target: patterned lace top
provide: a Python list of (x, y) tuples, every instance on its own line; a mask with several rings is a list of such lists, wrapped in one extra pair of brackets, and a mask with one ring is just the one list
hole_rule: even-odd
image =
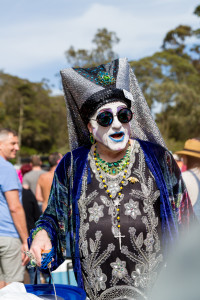
[[(87, 183), (87, 174), (85, 174), (82, 185), (82, 192), (79, 201), (80, 223), (79, 240), (79, 244), (81, 264), (84, 283), (84, 287), (90, 300), (110, 299), (146, 299), (147, 291), (153, 286), (163, 259), (160, 245), (161, 235), (160, 206), (160, 194), (153, 176), (146, 164), (143, 152), (140, 147), (138, 142), (135, 141), (131, 151), (131, 157), (130, 162), (123, 185), (122, 195), (120, 199), (121, 248), (120, 250), (119, 239), (115, 233), (115, 226), (116, 218), (113, 208), (114, 202), (109, 198), (104, 189), (103, 184), (96, 167), (92, 153), (89, 153), (89, 163), (91, 175), (91, 183)], [(120, 183), (124, 174), (119, 174), (113, 177), (107, 174), (103, 173), (107, 185), (113, 196), (116, 197), (120, 187)], [(130, 177), (134, 177), (137, 179), (135, 183), (130, 182)]]

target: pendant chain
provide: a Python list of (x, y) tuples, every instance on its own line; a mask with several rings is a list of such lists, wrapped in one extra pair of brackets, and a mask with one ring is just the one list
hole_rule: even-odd
[[(129, 148), (127, 149), (125, 157), (126, 157), (124, 164), (124, 173), (122, 177), (122, 181), (120, 183), (120, 190), (117, 194), (116, 196), (116, 200), (114, 200), (115, 197), (111, 194), (110, 190), (109, 190), (105, 180), (102, 175), (101, 169), (104, 171), (105, 170), (101, 168), (101, 164), (98, 159), (97, 154), (98, 156), (96, 146), (95, 144), (94, 154), (94, 158), (97, 170), (99, 174), (99, 176), (102, 181), (105, 191), (111, 200), (113, 201), (114, 207), (116, 207), (117, 214), (116, 219), (117, 217), (117, 228), (118, 228), (117, 232), (114, 236), (119, 239), (119, 245), (121, 250), (121, 238), (125, 236), (123, 236), (121, 235), (120, 228), (121, 227), (120, 222), (120, 204), (121, 192), (123, 189), (124, 180), (125, 180), (128, 167), (130, 162), (130, 159), (131, 145), (129, 140)], [(109, 174), (111, 173), (107, 172), (105, 173), (109, 173)]]

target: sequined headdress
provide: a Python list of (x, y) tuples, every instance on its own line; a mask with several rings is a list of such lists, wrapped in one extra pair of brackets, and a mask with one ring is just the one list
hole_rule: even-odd
[(140, 89), (136, 78), (126, 58), (121, 58), (108, 63), (92, 68), (68, 68), (61, 71), (61, 74), (67, 109), (67, 116), (69, 139), (71, 150), (78, 148), (80, 146), (90, 144), (89, 133), (87, 126), (89, 119), (95, 112), (98, 108), (107, 103), (115, 101), (121, 101), (126, 103), (133, 111), (133, 117), (131, 123), (131, 137), (153, 142), (160, 144), (165, 146), (164, 142), (156, 124), (152, 117), (148, 106), (144, 98)]

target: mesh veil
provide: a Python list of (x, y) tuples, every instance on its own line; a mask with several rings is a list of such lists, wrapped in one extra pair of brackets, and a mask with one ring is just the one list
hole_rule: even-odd
[[(140, 88), (136, 78), (126, 58), (121, 58), (116, 60), (115, 60), (110, 63), (93, 68), (89, 68), (85, 69), (81, 68), (77, 69), (69, 68), (61, 71), (62, 82), (64, 91), (67, 110), (67, 117), (69, 140), (71, 151), (83, 145), (90, 145), (89, 132), (85, 123), (81, 115), (81, 108), (84, 103), (87, 102), (87, 99), (96, 93), (104, 93), (105, 95), (101, 102), (103, 106), (107, 102), (106, 95), (107, 89), (112, 90), (112, 88), (126, 91), (131, 93), (133, 98), (131, 101), (131, 108), (133, 113), (133, 117), (131, 121), (131, 137), (159, 144), (165, 147), (165, 144), (160, 132), (152, 116), (149, 108)], [(97, 76), (101, 71), (108, 72), (115, 78), (115, 84), (108, 87), (98, 82)]]

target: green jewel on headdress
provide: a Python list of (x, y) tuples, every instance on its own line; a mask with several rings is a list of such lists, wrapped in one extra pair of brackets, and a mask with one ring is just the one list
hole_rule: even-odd
[(103, 85), (109, 85), (114, 84), (116, 80), (115, 79), (112, 75), (107, 72), (105, 72), (101, 71), (97, 74), (99, 83)]

